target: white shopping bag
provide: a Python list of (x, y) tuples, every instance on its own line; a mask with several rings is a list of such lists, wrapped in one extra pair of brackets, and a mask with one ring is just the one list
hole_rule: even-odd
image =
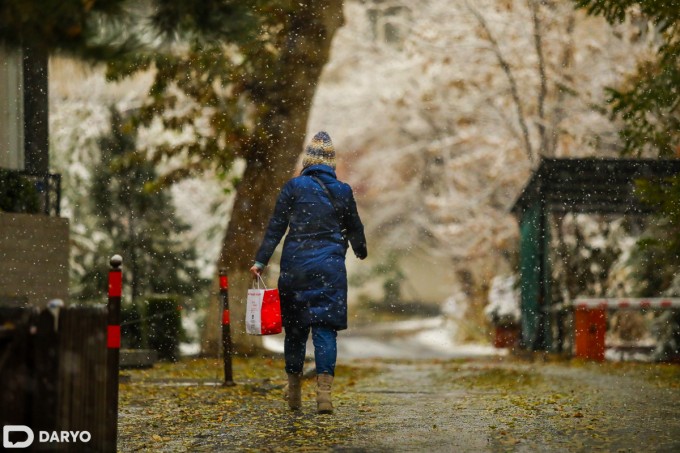
[(246, 316), (246, 333), (253, 335), (269, 335), (281, 333), (282, 329), (282, 324), (280, 304), (278, 289), (265, 289), (253, 288), (248, 290)]

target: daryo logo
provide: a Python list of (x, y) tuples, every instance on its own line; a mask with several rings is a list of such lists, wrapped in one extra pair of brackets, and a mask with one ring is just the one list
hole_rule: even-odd
[[(3, 448), (26, 448), (32, 445), (34, 439), (34, 435), (32, 430), (28, 427), (23, 425), (7, 425), (3, 427)], [(27, 435), (27, 439), (23, 441), (11, 442), (9, 436), (10, 432), (22, 432)]]
[[(7, 425), (3, 427), (3, 448), (12, 449), (26, 448), (31, 446), (35, 439), (33, 430), (27, 426), (23, 425)], [(91, 440), (91, 434), (87, 431), (39, 431), (38, 440), (41, 443), (72, 443), (79, 442), (86, 443)], [(14, 440), (10, 440), (10, 433), (24, 433), (27, 439), (18, 441), (16, 439), (17, 436), (13, 436)]]

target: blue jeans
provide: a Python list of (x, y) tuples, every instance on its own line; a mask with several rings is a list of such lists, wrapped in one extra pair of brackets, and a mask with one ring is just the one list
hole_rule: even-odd
[[(334, 329), (322, 327), (311, 327), (317, 376), (318, 374), (327, 373), (333, 376), (337, 357), (337, 333)], [(310, 327), (292, 327), (285, 330), (284, 348), (285, 364), (285, 369), (288, 374), (297, 374), (302, 373), (303, 369), (306, 350), (306, 344), (310, 331)]]

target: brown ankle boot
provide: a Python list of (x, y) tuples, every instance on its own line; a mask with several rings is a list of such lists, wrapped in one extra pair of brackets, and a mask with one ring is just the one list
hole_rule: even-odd
[(288, 374), (288, 383), (286, 395), (288, 405), (291, 410), (299, 410), (301, 407), (301, 393), (302, 377), (302, 373), (297, 374)]
[(317, 412), (320, 414), (333, 414), (333, 408), (331, 400), (331, 389), (333, 380), (333, 376), (326, 373), (324, 373), (317, 376)]

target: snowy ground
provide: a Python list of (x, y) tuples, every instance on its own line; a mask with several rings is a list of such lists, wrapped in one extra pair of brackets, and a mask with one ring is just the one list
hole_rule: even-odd
[[(438, 317), (377, 324), (370, 327), (353, 328), (340, 332), (338, 338), (338, 361), (342, 362), (357, 359), (380, 358), (385, 359), (451, 359), (503, 355), (507, 354), (507, 350), (500, 350), (487, 345), (461, 344), (454, 341), (455, 331), (455, 325), (442, 316)], [(283, 334), (263, 337), (265, 348), (275, 352), (283, 353)], [(313, 348), (310, 339), (307, 349), (308, 356), (312, 356)]]
[[(380, 323), (369, 327), (353, 328), (338, 333), (338, 361), (349, 361), (356, 359), (382, 358), (387, 359), (448, 359), (482, 357), (507, 354), (507, 350), (494, 348), (488, 345), (457, 343), (454, 339), (457, 330), (454, 322), (441, 315), (432, 318)], [(192, 342), (180, 343), (180, 351), (183, 356), (197, 356), (200, 352), (198, 329), (195, 317), (185, 316), (183, 320), (183, 326)], [(283, 353), (284, 334), (263, 336), (263, 344), (266, 349), (278, 353)], [(307, 350), (308, 357), (313, 357), (313, 348), (310, 335)]]

